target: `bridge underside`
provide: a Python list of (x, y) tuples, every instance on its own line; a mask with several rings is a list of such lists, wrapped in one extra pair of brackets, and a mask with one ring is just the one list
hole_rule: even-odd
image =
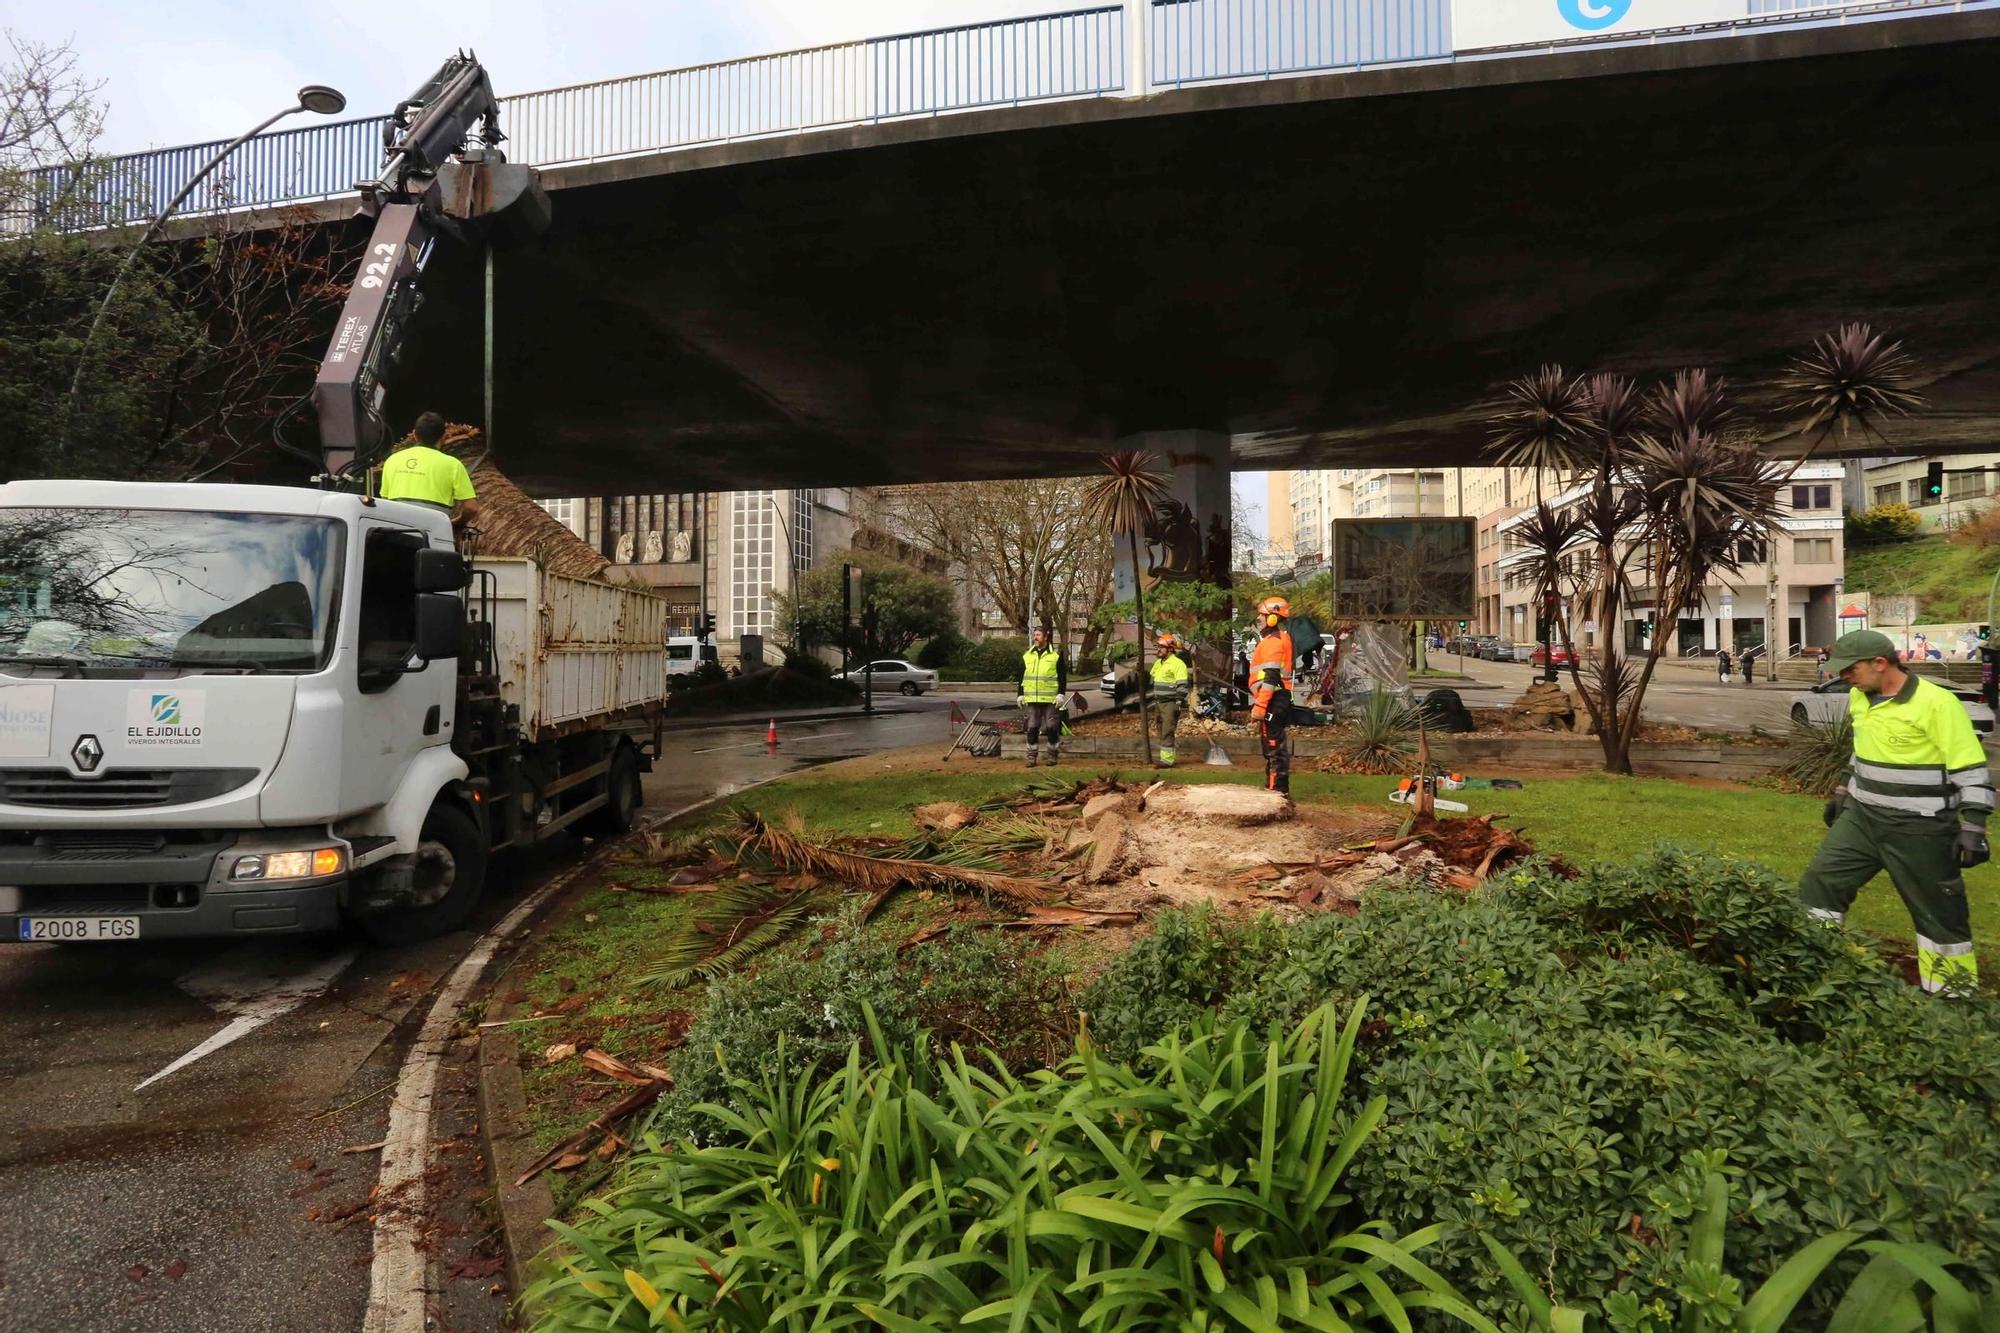
[[(1165, 93), (1147, 103), (1065, 103), (734, 146), (553, 172), (556, 224), (539, 250), (500, 258), (496, 439), (503, 467), (542, 493), (765, 484), (872, 483), (1082, 472), (1118, 436), (1159, 428), (1227, 430), (1238, 468), (1480, 462), (1480, 404), (1504, 380), (1544, 361), (1643, 374), (1707, 364), (1751, 389), (1838, 321), (1864, 317), (1901, 335), (1925, 367), (1935, 411), (1891, 437), (1912, 451), (1964, 451), (2000, 443), (2000, 133), (1991, 93), (2000, 61), (2000, 13)], [(440, 400), (465, 420), (479, 419), (479, 280), (468, 260), (441, 284), (399, 416)]]

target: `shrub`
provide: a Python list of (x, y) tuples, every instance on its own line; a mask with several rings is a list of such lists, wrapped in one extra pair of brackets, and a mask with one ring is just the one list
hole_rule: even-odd
[(924, 643), (915, 656), (915, 664), (934, 670), (957, 665), (965, 653), (973, 646), (972, 641), (955, 631), (947, 630), (932, 637)]
[(1983, 549), (2000, 545), (2000, 506), (1989, 507), (1967, 517), (1950, 535), (1954, 542)]
[(1364, 1006), (1356, 1001), (1344, 1026), (1324, 1007), (1290, 1030), (1257, 1037), (1245, 1023), (1206, 1020), (1149, 1048), (1137, 1067), (1099, 1059), (1084, 1041), (1059, 1069), (1023, 1078), (871, 1037), (872, 1061), (857, 1041), (835, 1073), (778, 1072), (733, 1086), (738, 1110), (704, 1109), (727, 1146), (647, 1144), (618, 1192), (578, 1229), (561, 1228), (576, 1253), (524, 1297), (538, 1328), (950, 1328), (983, 1324), (1016, 1329), (1410, 1329), (1410, 1310), (1437, 1312), (1491, 1331), (1417, 1256), (1439, 1241), (1436, 1227), (1401, 1235), (1366, 1219), (1343, 1188), (1342, 1174), (1385, 1109), (1381, 1097), (1353, 1108), (1342, 1095)]
[(1843, 714), (1831, 721), (1793, 719), (1790, 742), (1782, 774), (1801, 791), (1824, 796), (1829, 795), (1845, 776), (1853, 750), (1853, 733), (1850, 716)]
[(1889, 502), (1873, 506), (1864, 513), (1848, 511), (1845, 516), (1846, 537), (1849, 541), (1861, 545), (1880, 544), (1910, 540), (1919, 536), (1923, 528), (1920, 516), (1907, 505), (1899, 502)]
[[(1989, 1273), (2000, 1272), (2000, 1022), (1990, 1001), (1943, 1005), (1918, 991), (1854, 937), (1805, 918), (1791, 889), (1748, 861), (1663, 852), (1640, 864), (1563, 879), (1533, 865), (1474, 895), (1389, 890), (1366, 897), (1357, 916), (1312, 916), (1271, 944), (1257, 928), (1193, 919), (1141, 943), (1100, 978), (1084, 1001), (1105, 1050), (1124, 1054), (1196, 1008), (1258, 1023), (1292, 1021), (1316, 1005), (1371, 992), (1378, 1021), (1362, 1032), (1362, 1085), (1389, 1100), (1385, 1121), (1350, 1173), (1350, 1187), (1366, 1210), (1401, 1228), (1439, 1219), (1455, 1226), (1432, 1262), (1482, 1304), (1507, 1301), (1506, 1283), (1481, 1239), (1491, 1235), (1573, 1301), (1672, 1306), (1691, 1272), (1686, 1168), (1721, 1150), (1738, 1177), (1730, 1271), (1752, 1287), (1790, 1253), (1831, 1229), (1908, 1231)], [(1863, 1260), (1852, 1254), (1808, 1302), (1818, 1317)], [(1231, 969), (1219, 978), (1189, 963), (1227, 956)]]
[(958, 658), (951, 672), (958, 679), (988, 681), (1012, 681), (1019, 672), (1023, 655), (1028, 648), (1028, 640), (1020, 638), (995, 638), (972, 643)]
[(850, 918), (831, 927), (828, 938), (815, 950), (792, 945), (766, 955), (754, 970), (720, 979), (709, 986), (700, 1016), (669, 1063), (676, 1085), (659, 1103), (650, 1121), (653, 1132), (674, 1140), (696, 1131), (694, 1107), (730, 1097), (730, 1073), (754, 1079), (779, 1060), (792, 1072), (836, 1062), (869, 1031), (866, 1016), (871, 1007), (890, 1040), (904, 1046), (928, 1031), (940, 1049), (954, 1041), (992, 1049), (1020, 1069), (1051, 1062), (1067, 1049), (1075, 1021), (1060, 972), (1024, 940), (961, 926), (939, 939), (900, 953), (895, 939), (862, 929)]

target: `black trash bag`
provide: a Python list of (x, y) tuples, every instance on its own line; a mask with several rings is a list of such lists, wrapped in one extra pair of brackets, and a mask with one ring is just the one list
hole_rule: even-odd
[(1419, 713), (1427, 729), (1451, 733), (1468, 733), (1476, 730), (1476, 724), (1457, 691), (1448, 689), (1434, 689), (1422, 696), (1417, 705)]

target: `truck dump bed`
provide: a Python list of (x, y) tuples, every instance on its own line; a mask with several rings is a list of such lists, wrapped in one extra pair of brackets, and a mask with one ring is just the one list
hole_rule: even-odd
[(550, 573), (530, 559), (481, 556), (472, 560), (474, 570), (492, 574), (494, 596), (489, 604), (483, 594), (485, 580), (476, 573), (470, 597), (473, 619), (479, 619), (490, 605), (502, 698), (519, 708), (522, 736), (535, 741), (656, 713), (664, 704), (667, 674), (666, 630), (668, 602), (644, 590)]

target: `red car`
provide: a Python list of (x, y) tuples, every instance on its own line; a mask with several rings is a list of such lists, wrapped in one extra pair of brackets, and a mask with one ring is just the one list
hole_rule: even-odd
[(1572, 665), (1573, 655), (1570, 649), (1557, 643), (1546, 648), (1537, 644), (1529, 656), (1529, 665), (1539, 667), (1549, 665), (1549, 658), (1553, 657), (1554, 666), (1562, 667)]

